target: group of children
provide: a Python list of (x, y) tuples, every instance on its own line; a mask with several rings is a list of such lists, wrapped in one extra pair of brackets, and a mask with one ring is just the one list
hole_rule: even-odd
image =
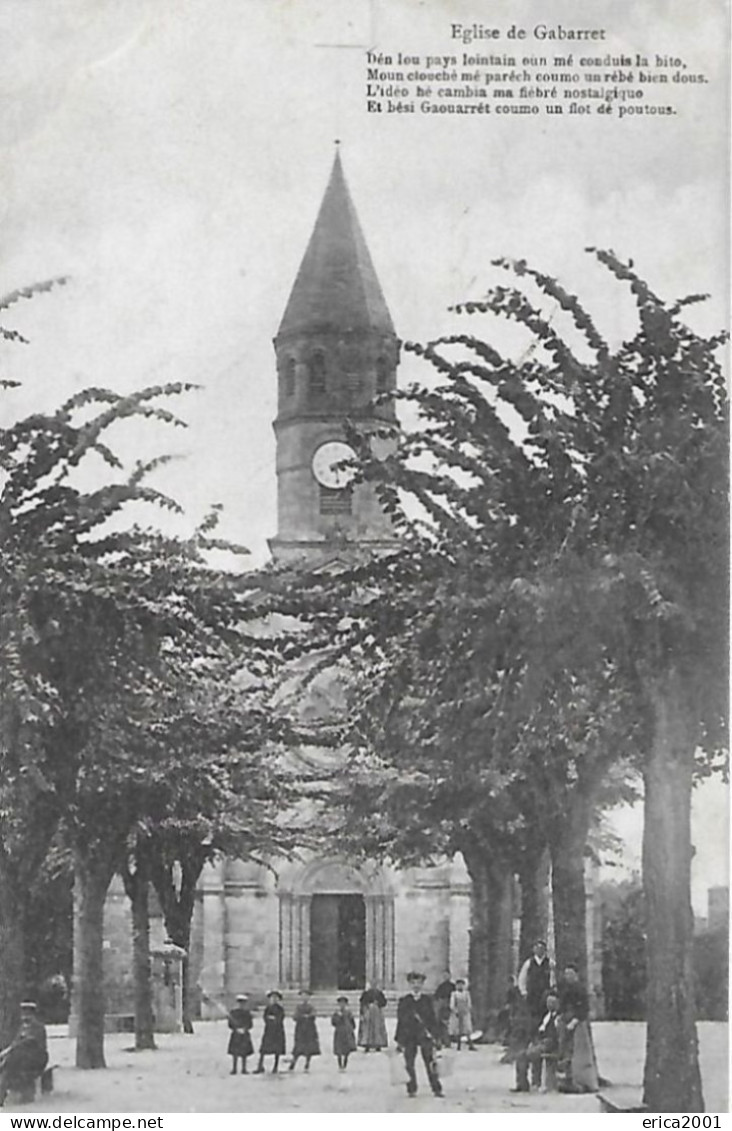
[[(285, 1015), (280, 991), (272, 990), (267, 996), (267, 1003), (263, 1012), (264, 1027), (259, 1049), (259, 1060), (254, 1074), (263, 1073), (265, 1057), (273, 1057), (272, 1073), (278, 1072), (281, 1057), (286, 1054)], [(301, 990), (299, 1001), (294, 1011), (294, 1040), (289, 1070), (293, 1072), (299, 1059), (303, 1058), (305, 1071), (309, 1071), (311, 1059), (321, 1053), (316, 1021), (316, 1015), (308, 990)], [(251, 1036), (253, 1017), (246, 994), (239, 994), (235, 1006), (228, 1015), (228, 1022), (231, 1032), (227, 1051), (232, 1060), (231, 1075), (237, 1074), (237, 1065), (241, 1061), (241, 1074), (247, 1074), (247, 1058), (255, 1052)], [(356, 1023), (345, 995), (336, 998), (336, 1008), (331, 1017), (333, 1029), (333, 1051), (340, 1070), (346, 1070), (350, 1054), (356, 1050)]]
[[(451, 980), (449, 974), (435, 993), (436, 1038), (444, 1046), (454, 1042), (459, 1051), (464, 1040), (469, 1049), (474, 1049), (470, 992), (464, 979)], [(286, 1054), (285, 1017), (281, 993), (276, 989), (268, 993), (262, 1016), (264, 1025), (255, 1074), (265, 1072), (265, 1058), (272, 1056), (272, 1072), (278, 1072), (281, 1058)], [(313, 1057), (321, 1054), (315, 1011), (309, 990), (303, 989), (293, 1013), (294, 1039), (289, 1070), (294, 1071), (299, 1060), (304, 1060), (304, 1070), (308, 1071)], [(383, 1016), (386, 999), (379, 987), (369, 983), (359, 999), (360, 1017), (358, 1040), (366, 1052), (386, 1047), (387, 1039)], [(231, 1075), (235, 1075), (241, 1062), (241, 1074), (247, 1074), (247, 1058), (255, 1053), (251, 1035), (254, 1020), (246, 994), (240, 994), (227, 1018), (231, 1032), (227, 1051), (232, 1059)], [(331, 1016), (333, 1031), (333, 1052), (340, 1070), (346, 1070), (350, 1055), (357, 1049), (357, 1025), (346, 995), (336, 997), (336, 1007)]]

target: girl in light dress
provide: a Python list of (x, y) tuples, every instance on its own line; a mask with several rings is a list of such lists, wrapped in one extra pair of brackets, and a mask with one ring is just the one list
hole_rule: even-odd
[(475, 1047), (472, 1040), (472, 1006), (470, 993), (464, 979), (456, 979), (455, 988), (450, 998), (450, 1017), (449, 1028), (450, 1036), (456, 1043), (457, 1050), (460, 1051), (462, 1039), (466, 1038), (468, 1049), (472, 1051)]

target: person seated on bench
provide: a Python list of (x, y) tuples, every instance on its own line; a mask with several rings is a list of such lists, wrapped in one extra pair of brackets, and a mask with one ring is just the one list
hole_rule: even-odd
[(18, 1091), (26, 1097), (32, 1094), (36, 1078), (41, 1076), (48, 1062), (47, 1042), (45, 1026), (36, 1017), (36, 1002), (26, 1001), (21, 1003), (21, 1020), (17, 1034), (9, 1046), (0, 1053), (0, 1106), (2, 1106), (9, 1090)]
[(546, 1011), (539, 1025), (534, 1039), (529, 1047), (528, 1053), (529, 1061), (532, 1065), (532, 1075), (534, 1082), (541, 1086), (543, 1091), (557, 1091), (557, 1064), (559, 1053), (559, 1040), (558, 1023), (560, 1019), (558, 995), (551, 989), (546, 998)]

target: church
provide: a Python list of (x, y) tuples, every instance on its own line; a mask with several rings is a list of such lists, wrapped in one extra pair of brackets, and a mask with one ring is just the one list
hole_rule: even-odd
[[(375, 396), (395, 388), (400, 346), (345, 179), (338, 151), (311, 236), (274, 340), (278, 393), (276, 421), (277, 531), (270, 543), (273, 560), (313, 564), (334, 560), (346, 543), (379, 553), (394, 544), (390, 525), (369, 485), (348, 483), (338, 463), (352, 455), (343, 438), (346, 417), (365, 429), (396, 422), (392, 403), (372, 407)], [(273, 986), (285, 991), (308, 987), (316, 993), (362, 989), (367, 980), (395, 990), (411, 967), (423, 968), (434, 983), (446, 968), (467, 972), (470, 882), (459, 859), (439, 867), (398, 871), (380, 866), (356, 867), (345, 860), (325, 856), (273, 864), (274, 871), (240, 861), (225, 860), (208, 871), (203, 880), (191, 958), (203, 995), (202, 1009), (205, 1017), (206, 1000), (227, 1001), (239, 990), (257, 994)]]
[[(257, 1000), (273, 987), (289, 996), (305, 986), (330, 1005), (335, 991), (360, 991), (369, 980), (394, 993), (403, 986), (407, 970), (422, 969), (433, 987), (448, 968), (455, 975), (467, 976), (471, 885), (460, 856), (434, 867), (399, 869), (374, 865), (364, 867), (336, 857), (304, 855), (298, 860), (271, 862), (271, 868), (228, 858), (206, 868), (200, 885), (193, 924), (190, 957), (190, 981), (201, 1018), (218, 1017), (240, 991)], [(277, 529), (269, 544), (274, 562), (328, 565), (349, 545), (379, 553), (395, 544), (390, 525), (369, 484), (350, 484), (340, 464), (352, 454), (343, 436), (346, 417), (366, 431), (396, 425), (394, 406), (387, 400), (374, 407), (375, 396), (396, 388), (399, 342), (344, 176), (338, 150), (312, 233), (274, 340), (278, 394), (276, 419)], [(105, 935), (106, 988), (109, 1014), (129, 1013), (132, 995), (128, 916), (124, 892), (116, 885), (108, 898)], [(152, 934), (162, 936), (162, 922), (156, 920)]]

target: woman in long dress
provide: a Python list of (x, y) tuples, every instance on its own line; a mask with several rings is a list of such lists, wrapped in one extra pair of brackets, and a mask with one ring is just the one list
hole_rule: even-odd
[(263, 1012), (264, 1030), (259, 1052), (259, 1062), (255, 1073), (264, 1073), (264, 1057), (270, 1055), (274, 1057), (272, 1072), (277, 1073), (280, 1058), (286, 1051), (284, 1024), (285, 1011), (281, 1004), (282, 996), (279, 991), (273, 990), (267, 996), (267, 1005)]
[(305, 1062), (305, 1071), (309, 1071), (311, 1058), (320, 1054), (320, 1048), (316, 1022), (316, 1014), (310, 999), (310, 991), (303, 989), (300, 994), (300, 1000), (294, 1011), (295, 1028), (294, 1037), (293, 1054), (289, 1069), (293, 1071), (299, 1058), (304, 1056)]
[(558, 1064), (559, 1076), (559, 1090), (565, 1092), (597, 1092), (599, 1088), (599, 1077), (589, 1019), (589, 1000), (587, 991), (580, 981), (576, 967), (572, 963), (565, 967), (563, 979), (559, 987), (559, 1008), (560, 1016), (557, 1026), (559, 1042)]
[(251, 1012), (248, 1008), (248, 1000), (247, 995), (241, 994), (236, 997), (236, 1004), (228, 1016), (228, 1025), (231, 1032), (227, 1050), (232, 1059), (231, 1074), (236, 1074), (238, 1059), (242, 1061), (241, 1074), (247, 1074), (247, 1057), (253, 1053), (253, 1046), (250, 1033), (253, 1021)]
[(337, 999), (337, 1010), (332, 1014), (331, 1021), (334, 1030), (333, 1035), (333, 1052), (337, 1059), (339, 1070), (346, 1070), (349, 1056), (356, 1049), (355, 1028), (355, 1020), (348, 1006), (348, 998), (340, 995)]
[(372, 1048), (377, 1051), (387, 1046), (388, 1041), (384, 1019), (383, 1011), (387, 1003), (385, 995), (376, 983), (368, 983), (359, 1000), (360, 1011), (358, 1043), (368, 1053)]

